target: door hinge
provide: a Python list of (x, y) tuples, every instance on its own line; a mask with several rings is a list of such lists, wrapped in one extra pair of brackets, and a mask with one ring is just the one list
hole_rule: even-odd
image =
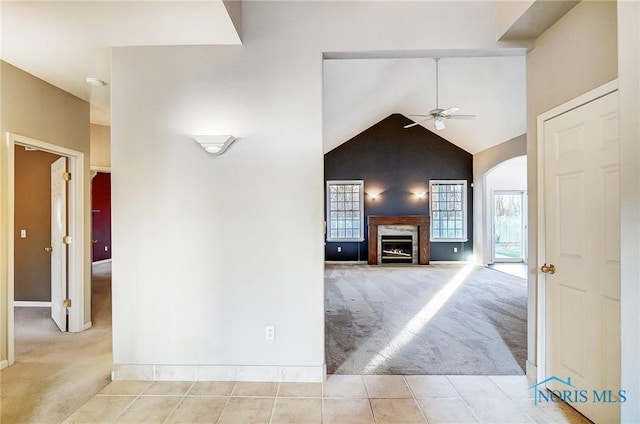
[(70, 236), (63, 236), (62, 243), (66, 245), (71, 244), (72, 242), (72, 237)]
[(63, 302), (63, 307), (66, 308), (70, 308), (72, 303), (71, 304), (71, 299), (64, 299)]
[(62, 176), (64, 181), (71, 181), (72, 175), (70, 172), (63, 172)]

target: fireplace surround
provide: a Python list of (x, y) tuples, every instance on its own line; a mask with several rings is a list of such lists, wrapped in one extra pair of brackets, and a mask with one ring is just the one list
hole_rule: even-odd
[(420, 215), (396, 216), (386, 216), (370, 215), (368, 218), (368, 264), (375, 265), (380, 263), (380, 256), (381, 243), (379, 243), (379, 226), (415, 226), (417, 230), (417, 260), (412, 262), (422, 265), (429, 265), (429, 217)]

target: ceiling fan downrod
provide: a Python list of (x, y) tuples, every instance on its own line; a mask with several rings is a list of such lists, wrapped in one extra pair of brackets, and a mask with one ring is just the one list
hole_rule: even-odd
[(436, 65), (436, 85), (435, 89), (436, 95), (436, 109), (439, 109), (439, 88), (438, 90), (439, 82), (439, 62), (440, 58), (434, 56), (434, 60)]

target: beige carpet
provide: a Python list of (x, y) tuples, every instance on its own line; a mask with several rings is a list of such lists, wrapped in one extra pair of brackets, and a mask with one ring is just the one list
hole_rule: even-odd
[(486, 268), (461, 263), (457, 264), (438, 264), (425, 267), (407, 266), (325, 265), (325, 312), (326, 361), (329, 374), (348, 374), (523, 375), (527, 353), (527, 291), (526, 280)]
[(0, 373), (1, 398), (0, 409), (0, 423), (58, 423), (81, 406), (109, 383), (112, 364), (111, 309), (111, 263), (94, 265), (92, 283), (92, 329), (79, 333), (61, 333), (51, 320), (49, 308), (15, 308), (15, 364)]

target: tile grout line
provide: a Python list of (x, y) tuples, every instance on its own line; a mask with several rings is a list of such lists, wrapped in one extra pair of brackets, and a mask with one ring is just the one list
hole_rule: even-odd
[(408, 377), (406, 375), (402, 375), (402, 377), (408, 389), (412, 396), (413, 400), (425, 421), (426, 424), (429, 424), (429, 420), (427, 418), (425, 413), (419, 403), (413, 390), (406, 377)]
[[(234, 398), (257, 399), (274, 399), (275, 397), (276, 396), (260, 395), (243, 395), (241, 396), (231, 396)], [(288, 396), (284, 397), (281, 398), (309, 398), (307, 397), (303, 397)], [(211, 396), (201, 395), (200, 396), (209, 397), (213, 397), (215, 396)]]
[(368, 398), (368, 401), (372, 417), (373, 421), (373, 424), (377, 424), (375, 413), (373, 408), (372, 399), (370, 398)]
[(137, 395), (135, 397), (111, 422), (111, 423), (115, 423), (136, 401), (142, 397), (142, 394), (152, 386), (153, 382), (149, 382), (149, 383), (145, 388), (141, 390), (141, 392)]
[(468, 403), (466, 399), (458, 389), (458, 387), (450, 380), (448, 375), (445, 375), (445, 377), (449, 383), (453, 386), (454, 390), (459, 394), (460, 398), (465, 405), (471, 413), (474, 418), (478, 423), (482, 423), (482, 421), (476, 414), (469, 403)]
[(371, 399), (369, 391), (366, 381), (367, 380), (363, 377), (365, 376), (361, 374), (360, 377), (365, 388), (365, 390), (367, 395), (367, 399)]
[(507, 398), (513, 401), (512, 397), (497, 384), (492, 378), (496, 376), (487, 376), (489, 380), (493, 385), (497, 387), (499, 391), (503, 393)]
[(221, 411), (219, 416), (216, 421), (216, 424), (220, 423), (220, 421), (232, 397), (232, 396), (236, 389), (238, 384), (238, 381), (235, 381), (234, 387), (233, 387), (228, 396), (224, 406)]
[(178, 408), (182, 403), (192, 389), (195, 385), (197, 381), (194, 380), (189, 387), (186, 392), (182, 395), (180, 399), (172, 409), (163, 422), (163, 424), (167, 422), (172, 415)]
[(279, 395), (282, 382), (283, 381), (279, 381), (278, 384), (278, 385), (271, 410), (271, 413), (269, 419), (269, 424), (271, 424), (273, 419), (274, 414), (277, 400)]
[(369, 405), (373, 422), (373, 424), (377, 424), (377, 422), (375, 414), (373, 407), (371, 396), (367, 385), (366, 380), (362, 374), (361, 377), (367, 393), (367, 398)]
[(141, 394), (139, 394), (119, 413), (111, 422), (111, 423), (115, 423), (133, 404), (134, 403), (140, 398), (141, 398)]

